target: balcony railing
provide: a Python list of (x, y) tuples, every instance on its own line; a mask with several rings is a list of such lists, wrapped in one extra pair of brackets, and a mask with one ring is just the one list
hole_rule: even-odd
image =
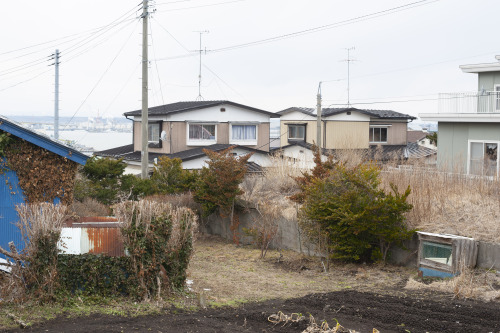
[(500, 113), (500, 91), (481, 91), (479, 92), (447, 93), (440, 93), (438, 103), (438, 113)]

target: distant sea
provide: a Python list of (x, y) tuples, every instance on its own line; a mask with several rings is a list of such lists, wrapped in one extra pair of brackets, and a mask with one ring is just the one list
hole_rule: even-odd
[[(95, 151), (99, 151), (117, 147), (127, 145), (132, 143), (132, 132), (90, 132), (83, 130), (76, 130), (72, 131), (59, 131), (59, 138), (63, 140), (70, 140), (74, 141), (78, 144), (93, 148)], [(37, 130), (40, 132), (50, 137), (53, 137), (53, 130)]]

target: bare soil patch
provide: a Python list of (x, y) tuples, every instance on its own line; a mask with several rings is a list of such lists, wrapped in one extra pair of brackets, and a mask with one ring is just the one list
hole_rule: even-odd
[[(308, 320), (276, 324), (269, 322), (268, 317), (279, 312), (289, 315), (293, 313), (301, 314), (307, 319), (311, 314), (318, 324), (325, 320), (334, 328), (337, 319), (343, 327), (360, 332), (372, 332), (374, 327), (382, 332), (500, 332), (500, 309), (498, 302), (484, 302), (476, 300), (456, 300), (453, 293), (444, 293), (426, 289), (410, 290), (404, 288), (410, 277), (416, 277), (416, 271), (392, 266), (352, 265), (334, 263), (329, 273), (322, 272), (321, 265), (317, 258), (306, 257), (296, 253), (271, 251), (265, 260), (258, 259), (260, 251), (249, 247), (237, 247), (217, 237), (203, 237), (197, 241), (196, 252), (189, 269), (189, 279), (193, 280), (191, 293), (179, 295), (174, 305), (161, 309), (160, 314), (135, 317), (128, 317), (98, 314), (81, 317), (65, 314), (56, 319), (36, 324), (29, 328), (2, 332), (219, 332), (302, 332), (308, 325)], [(208, 308), (199, 307), (201, 298)]]

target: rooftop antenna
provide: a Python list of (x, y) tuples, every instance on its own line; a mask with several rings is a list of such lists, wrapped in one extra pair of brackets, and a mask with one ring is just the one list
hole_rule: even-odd
[(203, 31), (195, 31), (193, 32), (199, 33), (199, 41), (200, 45), (198, 50), (195, 51), (200, 53), (199, 54), (199, 68), (198, 83), (199, 93), (197, 99), (196, 97), (196, 101), (203, 101), (204, 99), (201, 94), (201, 82), (202, 74), (201, 76), (202, 64), (202, 54), (203, 50), (206, 55), (206, 46), (204, 51), (202, 47), (202, 34), (209, 33), (208, 29)]
[(343, 60), (347, 62), (347, 105), (348, 107), (352, 106), (350, 104), (350, 62), (358, 61), (355, 59), (351, 59), (350, 55), (350, 51), (355, 50), (355, 47), (351, 47), (346, 49), (347, 51), (347, 59), (345, 60)]

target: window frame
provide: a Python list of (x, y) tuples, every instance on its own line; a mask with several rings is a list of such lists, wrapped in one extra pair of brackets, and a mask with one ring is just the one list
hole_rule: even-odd
[[(289, 123), (291, 124), (287, 124), (288, 128), (287, 132), (288, 134), (287, 136), (289, 141), (305, 141), (306, 139), (306, 124), (300, 123), (301, 124)], [(303, 138), (297, 137), (290, 137), (291, 131), (290, 132), (290, 127), (302, 127), (304, 130), (304, 134)]]
[[(257, 145), (258, 135), (258, 124), (254, 123), (230, 123), (229, 130), (229, 143), (231, 144), (252, 145)], [(234, 139), (233, 136), (233, 126), (254, 126), (255, 128), (255, 138), (253, 139)]]
[[(468, 142), (467, 165), (467, 175), (483, 176), (490, 177), (495, 177), (499, 175), (500, 167), (500, 161), (499, 157), (498, 150), (500, 146), (500, 141), (492, 140), (479, 140), (469, 139)], [(472, 150), (471, 152), (472, 143), (482, 143), (482, 158), (483, 162), (485, 158), (485, 144), (497, 144), (496, 161), (496, 171), (494, 175), (490, 175), (484, 174), (484, 163), (481, 169), (482, 170), (481, 174), (471, 173), (472, 165), (473, 160), (471, 160)]]
[(500, 112), (500, 84), (495, 84), (493, 88), (493, 92), (495, 97), (495, 111)]
[[(388, 142), (388, 136), (389, 132), (388, 130), (390, 126), (391, 125), (370, 125), (369, 130), (369, 143), (372, 144), (387, 144)], [(371, 139), (375, 139), (375, 134), (374, 130), (376, 129), (380, 130), (380, 131), (379, 135), (380, 139), (379, 141), (375, 141)], [(382, 140), (382, 131), (384, 128), (386, 132), (385, 135), (385, 141)]]
[[(162, 121), (151, 121), (149, 122), (148, 123), (148, 146), (150, 146), (153, 148), (161, 148), (161, 139), (162, 125)], [(153, 135), (152, 127), (157, 127), (158, 131), (157, 136), (158, 134), (157, 139), (153, 139), (152, 135)]]
[[(216, 122), (188, 122), (187, 125), (186, 137), (186, 141), (188, 146), (204, 146), (208, 144), (213, 144), (217, 143), (217, 133), (218, 127)], [(191, 125), (210, 126), (214, 125), (214, 138), (212, 139), (191, 139), (190, 136), (190, 126), (193, 126)]]

